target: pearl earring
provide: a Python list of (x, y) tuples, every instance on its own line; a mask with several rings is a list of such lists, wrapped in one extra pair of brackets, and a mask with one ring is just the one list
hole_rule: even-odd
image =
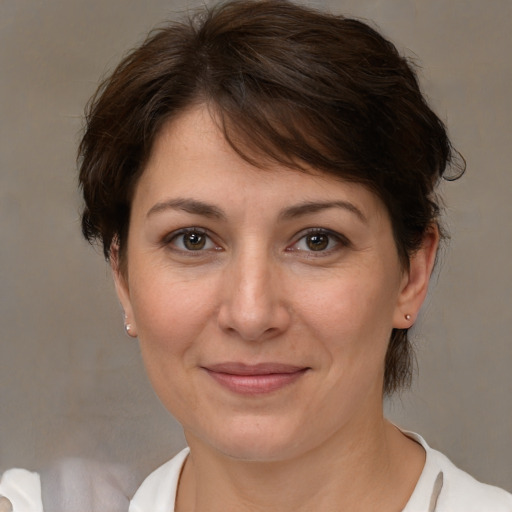
[(133, 329), (133, 328), (132, 324), (129, 323), (125, 323), (124, 326), (125, 331), (127, 335), (133, 338), (134, 338), (137, 336)]
[(405, 318), (407, 321), (411, 320), (411, 316), (410, 314), (406, 314), (405, 317)]

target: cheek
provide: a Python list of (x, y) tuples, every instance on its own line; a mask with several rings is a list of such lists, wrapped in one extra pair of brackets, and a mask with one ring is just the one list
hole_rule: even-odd
[(315, 336), (323, 345), (324, 352), (333, 368), (332, 379), (344, 378), (355, 379), (363, 378), (373, 371), (378, 378), (383, 364), (392, 328), (393, 315), (396, 298), (395, 287), (385, 279), (376, 284), (376, 280), (366, 279), (360, 275), (353, 278), (339, 279), (328, 285), (316, 287), (315, 292), (310, 294), (303, 303), (304, 322), (308, 324), (313, 331)]
[(195, 348), (194, 342), (199, 339), (201, 334), (211, 320), (215, 306), (213, 300), (215, 293), (213, 284), (205, 281), (197, 282), (186, 280), (164, 278), (160, 272), (155, 275), (144, 275), (142, 279), (134, 280), (132, 290), (132, 305), (142, 352), (149, 373), (160, 367), (168, 376), (176, 370), (177, 363), (187, 367), (187, 360), (192, 358)]
[(212, 317), (211, 302), (207, 287), (191, 285), (186, 282), (145, 279), (143, 287), (133, 287), (133, 309), (137, 327), (141, 354), (148, 377), (156, 393), (166, 408), (182, 422), (186, 422), (186, 418), (198, 408), (198, 395), (192, 376), (201, 347), (197, 340), (205, 338), (203, 334)]
[(364, 276), (356, 275), (334, 280), (330, 283), (324, 283), (314, 287), (312, 292), (307, 295), (303, 301), (303, 309), (319, 329), (330, 330), (334, 332), (358, 333), (362, 335), (390, 330), (397, 297), (395, 286), (385, 280), (379, 283), (371, 279), (365, 279)]

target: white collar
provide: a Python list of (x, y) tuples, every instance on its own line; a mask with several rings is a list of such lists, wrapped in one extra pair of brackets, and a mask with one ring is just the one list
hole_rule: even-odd
[[(147, 477), (134, 496), (130, 504), (129, 512), (174, 512), (179, 478), (184, 463), (189, 453), (189, 449), (185, 448), (174, 457)], [(425, 449), (426, 455), (425, 465), (411, 497), (402, 512), (435, 512), (438, 497), (442, 489), (443, 483), (443, 474), (436, 458), (436, 452), (430, 448), (426, 442), (420, 435), (406, 431), (401, 431), (407, 436), (417, 442)], [(429, 504), (429, 508), (425, 508), (425, 504)]]

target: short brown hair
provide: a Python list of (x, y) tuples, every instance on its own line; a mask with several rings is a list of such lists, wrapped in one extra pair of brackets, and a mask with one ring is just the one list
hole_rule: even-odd
[[(324, 13), (283, 0), (235, 0), (202, 10), (184, 21), (170, 22), (151, 33), (144, 43), (129, 54), (100, 86), (88, 105), (85, 130), (79, 150), (80, 180), (85, 202), (82, 218), (83, 234), (89, 241), (100, 240), (107, 260), (114, 240), (123, 254), (126, 243), (133, 192), (162, 125), (195, 104), (205, 104), (211, 109), (228, 142), (243, 158), (257, 165), (268, 159), (295, 169), (313, 168), (344, 179), (364, 184), (381, 198), (389, 212), (398, 253), (405, 269), (411, 255), (420, 247), (425, 233), (437, 220), (439, 209), (434, 192), (435, 186), (450, 161), (452, 150), (444, 125), (425, 102), (412, 65), (399, 54), (394, 45), (364, 22)], [(386, 358), (384, 392), (389, 393), (410, 383), (412, 372), (412, 353), (405, 329), (393, 329)]]

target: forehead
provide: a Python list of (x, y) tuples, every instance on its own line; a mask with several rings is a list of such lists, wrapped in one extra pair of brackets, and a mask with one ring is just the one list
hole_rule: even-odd
[(226, 206), (238, 204), (246, 207), (258, 200), (265, 200), (266, 204), (287, 206), (299, 202), (324, 200), (329, 201), (343, 200), (352, 202), (369, 217), (377, 213), (381, 214), (384, 208), (378, 197), (362, 185), (345, 181), (332, 175), (312, 169), (298, 170), (261, 158), (258, 165), (254, 165), (237, 154), (225, 139), (221, 130), (206, 107), (197, 107), (183, 113), (163, 126), (155, 141), (150, 157), (135, 191), (135, 203), (151, 208), (154, 203), (170, 197), (192, 197), (209, 202), (222, 201)]

